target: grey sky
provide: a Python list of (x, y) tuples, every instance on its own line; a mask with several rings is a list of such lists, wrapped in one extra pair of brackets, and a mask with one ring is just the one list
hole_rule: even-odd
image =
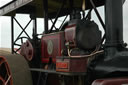
[[(11, 27), (10, 22), (10, 17), (2, 17), (1, 15), (0, 20), (0, 47), (11, 47), (11, 37), (10, 39), (11, 34), (11, 30), (10, 27), (11, 29), (10, 25)], [(123, 7), (123, 12), (124, 10), (123, 14), (123, 18), (124, 20), (123, 19), (124, 25), (124, 41), (128, 43), (128, 34), (127, 36), (128, 32), (128, 0), (126, 0), (126, 1)], [(24, 27), (28, 21), (29, 20), (28, 15), (20, 16), (22, 15), (17, 15), (18, 20), (23, 23), (22, 24)], [(38, 30), (39, 28), (38, 32), (41, 33), (43, 32), (42, 28), (43, 30), (43, 21), (42, 19), (38, 19)], [(17, 24), (15, 27), (16, 30), (15, 35), (16, 35), (21, 31), (18, 26)], [(102, 7), (100, 8), (99, 9), (100, 13), (102, 16), (102, 18), (104, 18), (103, 14), (104, 15), (103, 7)], [(7, 2), (8, 1), (10, 0), (0, 0), (0, 5), (1, 5)], [(98, 23), (98, 20), (95, 14), (93, 13), (94, 14), (92, 18)], [(30, 27), (26, 30), (31, 33), (31, 30), (29, 30), (33, 27), (29, 26)], [(101, 28), (100, 24), (99, 27)]]

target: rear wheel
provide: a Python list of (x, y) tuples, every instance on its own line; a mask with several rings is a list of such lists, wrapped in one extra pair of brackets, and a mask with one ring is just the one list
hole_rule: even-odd
[(5, 59), (5, 58), (0, 56), (0, 85), (12, 85), (12, 79), (11, 75), (8, 64)]
[(28, 64), (24, 57), (20, 55), (14, 55), (8, 52), (4, 51), (1, 51), (0, 49), (0, 85), (33, 85), (32, 83), (32, 79), (30, 69)]

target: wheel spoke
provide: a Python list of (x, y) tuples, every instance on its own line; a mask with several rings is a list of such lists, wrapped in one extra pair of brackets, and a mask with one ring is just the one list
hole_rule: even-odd
[(0, 56), (0, 85), (1, 85), (2, 82), (2, 85), (12, 85), (12, 79), (11, 75), (8, 64), (5, 59), (5, 58)]
[(11, 75), (10, 75), (5, 83), (5, 85), (9, 84), (8, 83), (11, 79)]

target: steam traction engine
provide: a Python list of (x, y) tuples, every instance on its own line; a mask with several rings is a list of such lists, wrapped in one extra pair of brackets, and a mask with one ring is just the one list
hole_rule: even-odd
[[(128, 50), (125, 43), (123, 41), (123, 29), (122, 8), (124, 0), (86, 0), (80, 1), (74, 0), (70, 0), (64, 1), (66, 0), (55, 1), (54, 3), (61, 3), (59, 11), (54, 14), (53, 10), (48, 13), (49, 4), (54, 2), (53, 1), (47, 0), (43, 0), (43, 5), (44, 15), (44, 26), (45, 30), (41, 35), (41, 38), (37, 37), (41, 34), (37, 33), (36, 23), (36, 16), (41, 16), (40, 13), (38, 14), (39, 9), (35, 8), (30, 8), (34, 6), (38, 6), (39, 2), (33, 1), (34, 2), (29, 1), (24, 4), (29, 4), (17, 9), (16, 13), (30, 13), (30, 17), (33, 22), (33, 31), (32, 38), (29, 37), (25, 30), (27, 28), (22, 28), (16, 19), (12, 15), (14, 13), (9, 12), (6, 14), (2, 9), (7, 9), (8, 4), (18, 3), (18, 1), (13, 1), (2, 7), (1, 8), (1, 15), (10, 15), (12, 16), (12, 54), (8, 53), (4, 51), (0, 51), (0, 85), (59, 85), (128, 85), (128, 63), (127, 65), (128, 57)], [(14, 26), (14, 20), (19, 24), (22, 29), (22, 33), (18, 36), (16, 40), (14, 40), (13, 30)], [(105, 32), (102, 37), (102, 33), (99, 28), (99, 27), (95, 21), (91, 19), (91, 12), (93, 8)], [(58, 30), (55, 25), (59, 16), (67, 15), (71, 18), (66, 23), (64, 19), (64, 21)], [(100, 6), (105, 5), (105, 25), (96, 7)], [(48, 19), (50, 19), (53, 24), (49, 30), (48, 28)], [(20, 49), (14, 50), (14, 45), (20, 46)], [(23, 32), (28, 36), (26, 37), (20, 37)], [(21, 40), (21, 45), (16, 44), (17, 40)], [(87, 14), (85, 14), (85, 9), (89, 10)], [(23, 38), (27, 39), (26, 42), (23, 42)], [(54, 23), (51, 18), (55, 18)], [(56, 8), (58, 4), (56, 4), (55, 8)], [(23, 0), (22, 5), (25, 1)], [(18, 54), (13, 54), (18, 52)], [(51, 8), (54, 4), (52, 4)], [(52, 29), (55, 28), (55, 30)]]

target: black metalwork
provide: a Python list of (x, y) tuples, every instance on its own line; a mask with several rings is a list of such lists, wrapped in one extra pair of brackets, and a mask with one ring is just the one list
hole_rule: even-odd
[(90, 0), (91, 4), (92, 5), (95, 12), (100, 22), (104, 29), (105, 30), (106, 30), (105, 27), (105, 25), (97, 9), (96, 8), (95, 4), (94, 4), (93, 0)]
[(105, 39), (106, 33), (106, 28), (104, 23), (96, 7), (93, 1), (94, 0), (90, 0), (90, 2), (98, 18), (105, 32), (105, 34), (103, 36), (101, 43), (103, 43)]
[(56, 16), (53, 24), (49, 32), (51, 33), (53, 29), (54, 25), (55, 27), (56, 21), (57, 21), (60, 14), (61, 13), (66, 1), (64, 0), (63, 0), (62, 4)]
[(123, 2), (120, 0), (121, 1), (118, 0), (118, 3), (117, 0), (115, 5), (114, 3), (116, 2), (108, 0), (106, 2), (106, 29), (107, 27), (106, 32), (106, 44), (110, 46), (115, 45), (123, 44), (123, 19), (122, 15), (123, 17), (122, 10), (122, 6)]
[(86, 20), (88, 17), (89, 21), (91, 18), (91, 14), (92, 10), (91, 8), (85, 18)]
[[(22, 44), (24, 43), (24, 39), (31, 39), (30, 35), (26, 32), (27, 27), (29, 26), (32, 21), (33, 21), (33, 36), (32, 34), (33, 38), (34, 39), (37, 35), (37, 22), (36, 17), (29, 17), (31, 18), (24, 28), (23, 28), (16, 18), (15, 17), (11, 17), (11, 30), (12, 28), (11, 32), (12, 30), (11, 34), (12, 32), (11, 37), (12, 46), (11, 49), (12, 47), (11, 51), (12, 49), (12, 54), (17, 53), (18, 53), (18, 52), (21, 48), (21, 44)], [(22, 30), (16, 38), (15, 40), (14, 37), (14, 23), (15, 25), (14, 21), (18, 24), (21, 29)], [(22, 43), (20, 44), (16, 43), (18, 42), (19, 39), (21, 42)], [(15, 49), (15, 46), (19, 46), (19, 48)], [(23, 33), (25, 33), (25, 36), (22, 36)]]
[(62, 75), (69, 76), (75, 76), (82, 75), (80, 76), (85, 75), (86, 75), (86, 72), (80, 72), (82, 73), (78, 72), (58, 72), (54, 70), (48, 70), (35, 68), (31, 68), (30, 70), (32, 71), (45, 73), (52, 74)]
[[(24, 29), (15, 17), (13, 18), (22, 30), (21, 32), (13, 43), (15, 45), (12, 47), (17, 46), (21, 46), (22, 43), (23, 45), (23, 39), (26, 39), (24, 38), (29, 39), (30, 39), (30, 36), (29, 35), (25, 30), (31, 22), (32, 20), (32, 19), (29, 21), (25, 27)], [(17, 53), (20, 49), (22, 47), (17, 48), (19, 49), (12, 48), (14, 49), (14, 53)], [(20, 36), (24, 33), (25, 33), (27, 37), (22, 37)], [(21, 40), (21, 44), (17, 44), (18, 39), (19, 40)]]
[(63, 21), (59, 29), (60, 30), (64, 24), (68, 16), (67, 14)]
[[(70, 8), (71, 12), (70, 13), (72, 12), (74, 7), (74, 3), (73, 5), (74, 1), (75, 0), (69, 0)], [(72, 16), (71, 14), (70, 14), (70, 21)]]
[[(54, 23), (52, 19), (50, 19), (53, 25), (53, 23)], [(56, 26), (53, 27), (57, 30), (58, 30), (56, 27)]]
[(33, 19), (33, 31), (36, 36), (37, 33), (37, 21), (36, 17), (34, 18)]
[[(61, 30), (61, 29), (63, 26), (65, 22), (69, 15), (65, 15), (64, 17), (65, 17), (62, 21), (62, 22), (59, 28), (58, 28), (54, 25), (55, 30), (57, 31)], [(53, 25), (54, 21), (51, 19), (50, 19)]]
[(43, 10), (41, 11), (44, 11), (44, 29), (46, 35), (48, 32), (48, 0), (43, 0)]
[(15, 20), (22, 30), (22, 31), (16, 39), (15, 42), (17, 41), (22, 34), (23, 33), (25, 33), (26, 34), (29, 39), (30, 37), (26, 31), (25, 30), (31, 22), (33, 20), (31, 19), (25, 27), (24, 29), (17, 20), (16, 18), (12, 18)]
[(30, 14), (30, 17), (33, 21), (33, 30), (32, 28), (33, 32), (32, 35), (34, 42), (33, 40), (34, 44), (33, 43), (34, 47), (36, 47), (35, 43), (36, 45), (37, 33), (37, 20), (35, 14)]
[(105, 53), (102, 55), (100, 55), (93, 60), (89, 66), (90, 74), (89, 76), (93, 76), (92, 80), (94, 80), (98, 78), (112, 78), (119, 77), (117, 78), (123, 77), (127, 77), (128, 75), (128, 63), (127, 65), (128, 59), (128, 50), (127, 48), (123, 46), (123, 18), (122, 9), (123, 11), (122, 3), (123, 5), (122, 0), (106, 0), (105, 11), (105, 22), (106, 30), (106, 34), (105, 49), (104, 47)]
[(14, 17), (12, 15), (11, 20), (11, 49), (12, 55), (14, 52), (14, 23), (13, 19)]
[(21, 48), (21, 46), (24, 42), (24, 39), (28, 39), (28, 37), (19, 37), (18, 40), (21, 40), (21, 44), (16, 44), (18, 43), (14, 42), (14, 46), (19, 46), (19, 48), (15, 49), (14, 47), (14, 53), (16, 53), (16, 55)]

